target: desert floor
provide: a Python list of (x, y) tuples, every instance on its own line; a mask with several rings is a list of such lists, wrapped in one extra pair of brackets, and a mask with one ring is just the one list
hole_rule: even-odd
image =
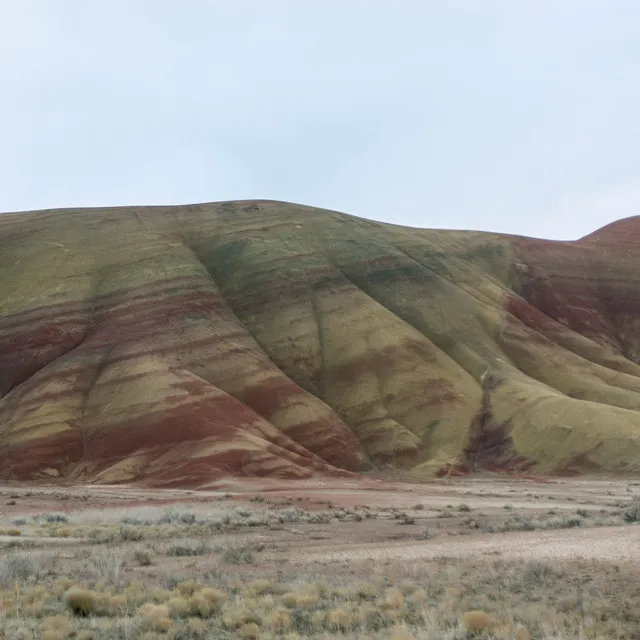
[(126, 486), (13, 485), (0, 487), (0, 637), (16, 640), (114, 639), (265, 638), (439, 638), (452, 640), (475, 637), (507, 639), (640, 638), (640, 481), (628, 478), (517, 479), (488, 475), (411, 484), (378, 480), (319, 480), (290, 483), (266, 480), (228, 482), (217, 491), (160, 490)]

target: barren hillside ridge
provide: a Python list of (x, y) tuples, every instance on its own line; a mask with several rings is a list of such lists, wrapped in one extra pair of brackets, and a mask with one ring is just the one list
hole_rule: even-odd
[(0, 215), (0, 477), (7, 480), (55, 478), (89, 482), (137, 482), (157, 486), (206, 487), (229, 475), (306, 478), (315, 474), (342, 475), (390, 464), (420, 477), (485, 469), (556, 474), (591, 471), (636, 472), (640, 469), (640, 217), (619, 221), (576, 242), (554, 242), (488, 233), (413, 229), (385, 224), (309, 207), (272, 201), (237, 201), (201, 205), (43, 211)]

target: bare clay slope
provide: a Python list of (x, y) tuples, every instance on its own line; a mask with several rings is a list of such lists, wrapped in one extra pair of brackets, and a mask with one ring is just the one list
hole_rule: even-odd
[(188, 206), (49, 211), (0, 215), (0, 475), (5, 478), (62, 477), (107, 482), (140, 481), (160, 485), (205, 486), (228, 474), (307, 477), (315, 473), (346, 474), (384, 461), (424, 475), (485, 468), (554, 472), (572, 470), (637, 470), (640, 465), (639, 248), (627, 238), (640, 230), (640, 220), (623, 221), (624, 233), (606, 229), (577, 243), (555, 243), (481, 233), (417, 230), (376, 223), (333, 212), (279, 202), (249, 201)]

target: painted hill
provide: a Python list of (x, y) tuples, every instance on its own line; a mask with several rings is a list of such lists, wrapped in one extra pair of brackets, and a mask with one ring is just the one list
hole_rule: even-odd
[(277, 202), (248, 201), (184, 206), (40, 211), (0, 215), (0, 477), (7, 479), (54, 477), (103, 482), (141, 481), (157, 485), (204, 486), (226, 475), (306, 477), (314, 473), (344, 474), (384, 463), (402, 467), (422, 476), (477, 469), (531, 470), (542, 473), (640, 470), (640, 218), (625, 219), (577, 242), (553, 242), (475, 232), (420, 230), (387, 225), (324, 210)]

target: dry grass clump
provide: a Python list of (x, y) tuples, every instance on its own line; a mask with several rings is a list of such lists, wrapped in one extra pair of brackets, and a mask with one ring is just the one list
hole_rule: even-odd
[(42, 640), (65, 640), (74, 634), (74, 626), (66, 616), (58, 615), (45, 618), (42, 623)]
[(182, 595), (177, 595), (168, 599), (166, 603), (170, 610), (172, 617), (189, 618), (192, 614), (192, 610), (189, 598)]
[(166, 633), (173, 627), (173, 623), (170, 617), (169, 608), (165, 605), (146, 603), (140, 607), (138, 612), (143, 621), (144, 627), (149, 630), (162, 633)]
[(122, 524), (119, 529), (119, 536), (122, 541), (139, 541), (143, 539), (145, 534), (141, 527), (133, 525), (127, 524)]
[(228, 548), (222, 553), (222, 560), (230, 564), (242, 565), (245, 564), (253, 564), (255, 561), (255, 557), (251, 548), (243, 545), (239, 545)]
[(98, 594), (91, 590), (78, 587), (74, 587), (65, 594), (65, 602), (74, 615), (84, 617), (96, 614), (98, 609)]
[(479, 610), (465, 612), (462, 618), (462, 624), (467, 631), (475, 632), (487, 630), (492, 626), (492, 619), (486, 612)]
[(65, 526), (58, 524), (47, 524), (42, 531), (42, 535), (55, 538), (70, 538), (74, 537), (74, 531), (71, 527)]
[(282, 633), (290, 629), (292, 624), (292, 613), (287, 609), (281, 607), (272, 610), (267, 615), (264, 622), (266, 629), (275, 633)]
[(219, 613), (221, 611), (223, 603), (228, 599), (225, 593), (217, 589), (205, 587), (190, 597), (189, 604), (192, 615), (196, 615), (202, 618), (208, 618)]
[(375, 584), (367, 582), (357, 583), (353, 589), (353, 594), (354, 592), (356, 598), (360, 600), (365, 600), (369, 601), (374, 600), (378, 592)]
[(311, 609), (319, 602), (319, 596), (314, 594), (309, 594), (294, 592), (284, 593), (281, 599), (281, 602), (290, 609), (300, 610)]
[(180, 584), (176, 589), (177, 593), (167, 592), (166, 604), (169, 609), (170, 613), (173, 617), (193, 619), (197, 617), (204, 619), (210, 618), (220, 613), (224, 604), (228, 599), (227, 594), (221, 590), (209, 587), (204, 587), (196, 583), (185, 583)]
[(139, 581), (133, 581), (128, 584), (119, 595), (125, 599), (128, 605), (135, 607), (139, 607), (149, 599), (149, 594), (143, 583)]
[(13, 589), (18, 589), (22, 595), (20, 606), (20, 610), (24, 615), (35, 618), (40, 618), (45, 616), (49, 613), (46, 609), (46, 605), (48, 598), (48, 591), (46, 587), (42, 585), (37, 585), (30, 587), (16, 583)]
[(235, 602), (225, 609), (221, 617), (222, 627), (227, 630), (237, 630), (248, 624), (255, 624), (261, 627), (263, 623), (263, 619), (258, 613), (254, 611), (256, 602), (248, 599), (245, 599), (239, 602)]
[(261, 630), (259, 626), (254, 622), (249, 622), (240, 627), (239, 632), (239, 637), (253, 640), (257, 640), (261, 634)]
[(381, 599), (377, 601), (377, 606), (380, 611), (390, 611), (399, 610), (403, 608), (405, 604), (405, 598), (403, 592), (397, 588), (389, 588)]
[(272, 580), (260, 579), (262, 580), (254, 580), (248, 583), (244, 589), (244, 592), (247, 596), (252, 597), (261, 596), (271, 594), (280, 594), (284, 593), (283, 589), (285, 588), (283, 585), (279, 584)]
[(72, 614), (79, 617), (100, 616), (110, 616), (122, 614), (129, 603), (126, 597), (122, 594), (118, 594), (114, 595), (107, 592), (103, 592), (78, 586), (74, 586), (64, 594), (64, 602)]
[(50, 586), (49, 589), (52, 594), (56, 597), (61, 597), (72, 587), (76, 585), (76, 581), (70, 578), (65, 577), (56, 579)]
[(142, 549), (134, 550), (133, 557), (135, 561), (136, 561), (138, 565), (142, 567), (149, 566), (152, 564), (152, 555), (150, 551)]
[(327, 612), (325, 620), (326, 620), (325, 625), (329, 631), (334, 631), (344, 632), (350, 629), (354, 622), (354, 618), (350, 611), (343, 608), (338, 608)]
[(191, 618), (187, 620), (185, 629), (186, 629), (187, 636), (190, 636), (194, 638), (199, 638), (205, 636), (207, 633), (207, 624), (203, 620), (196, 618)]
[(182, 596), (191, 596), (203, 586), (195, 580), (191, 579), (189, 580), (185, 580), (178, 582), (175, 588)]

